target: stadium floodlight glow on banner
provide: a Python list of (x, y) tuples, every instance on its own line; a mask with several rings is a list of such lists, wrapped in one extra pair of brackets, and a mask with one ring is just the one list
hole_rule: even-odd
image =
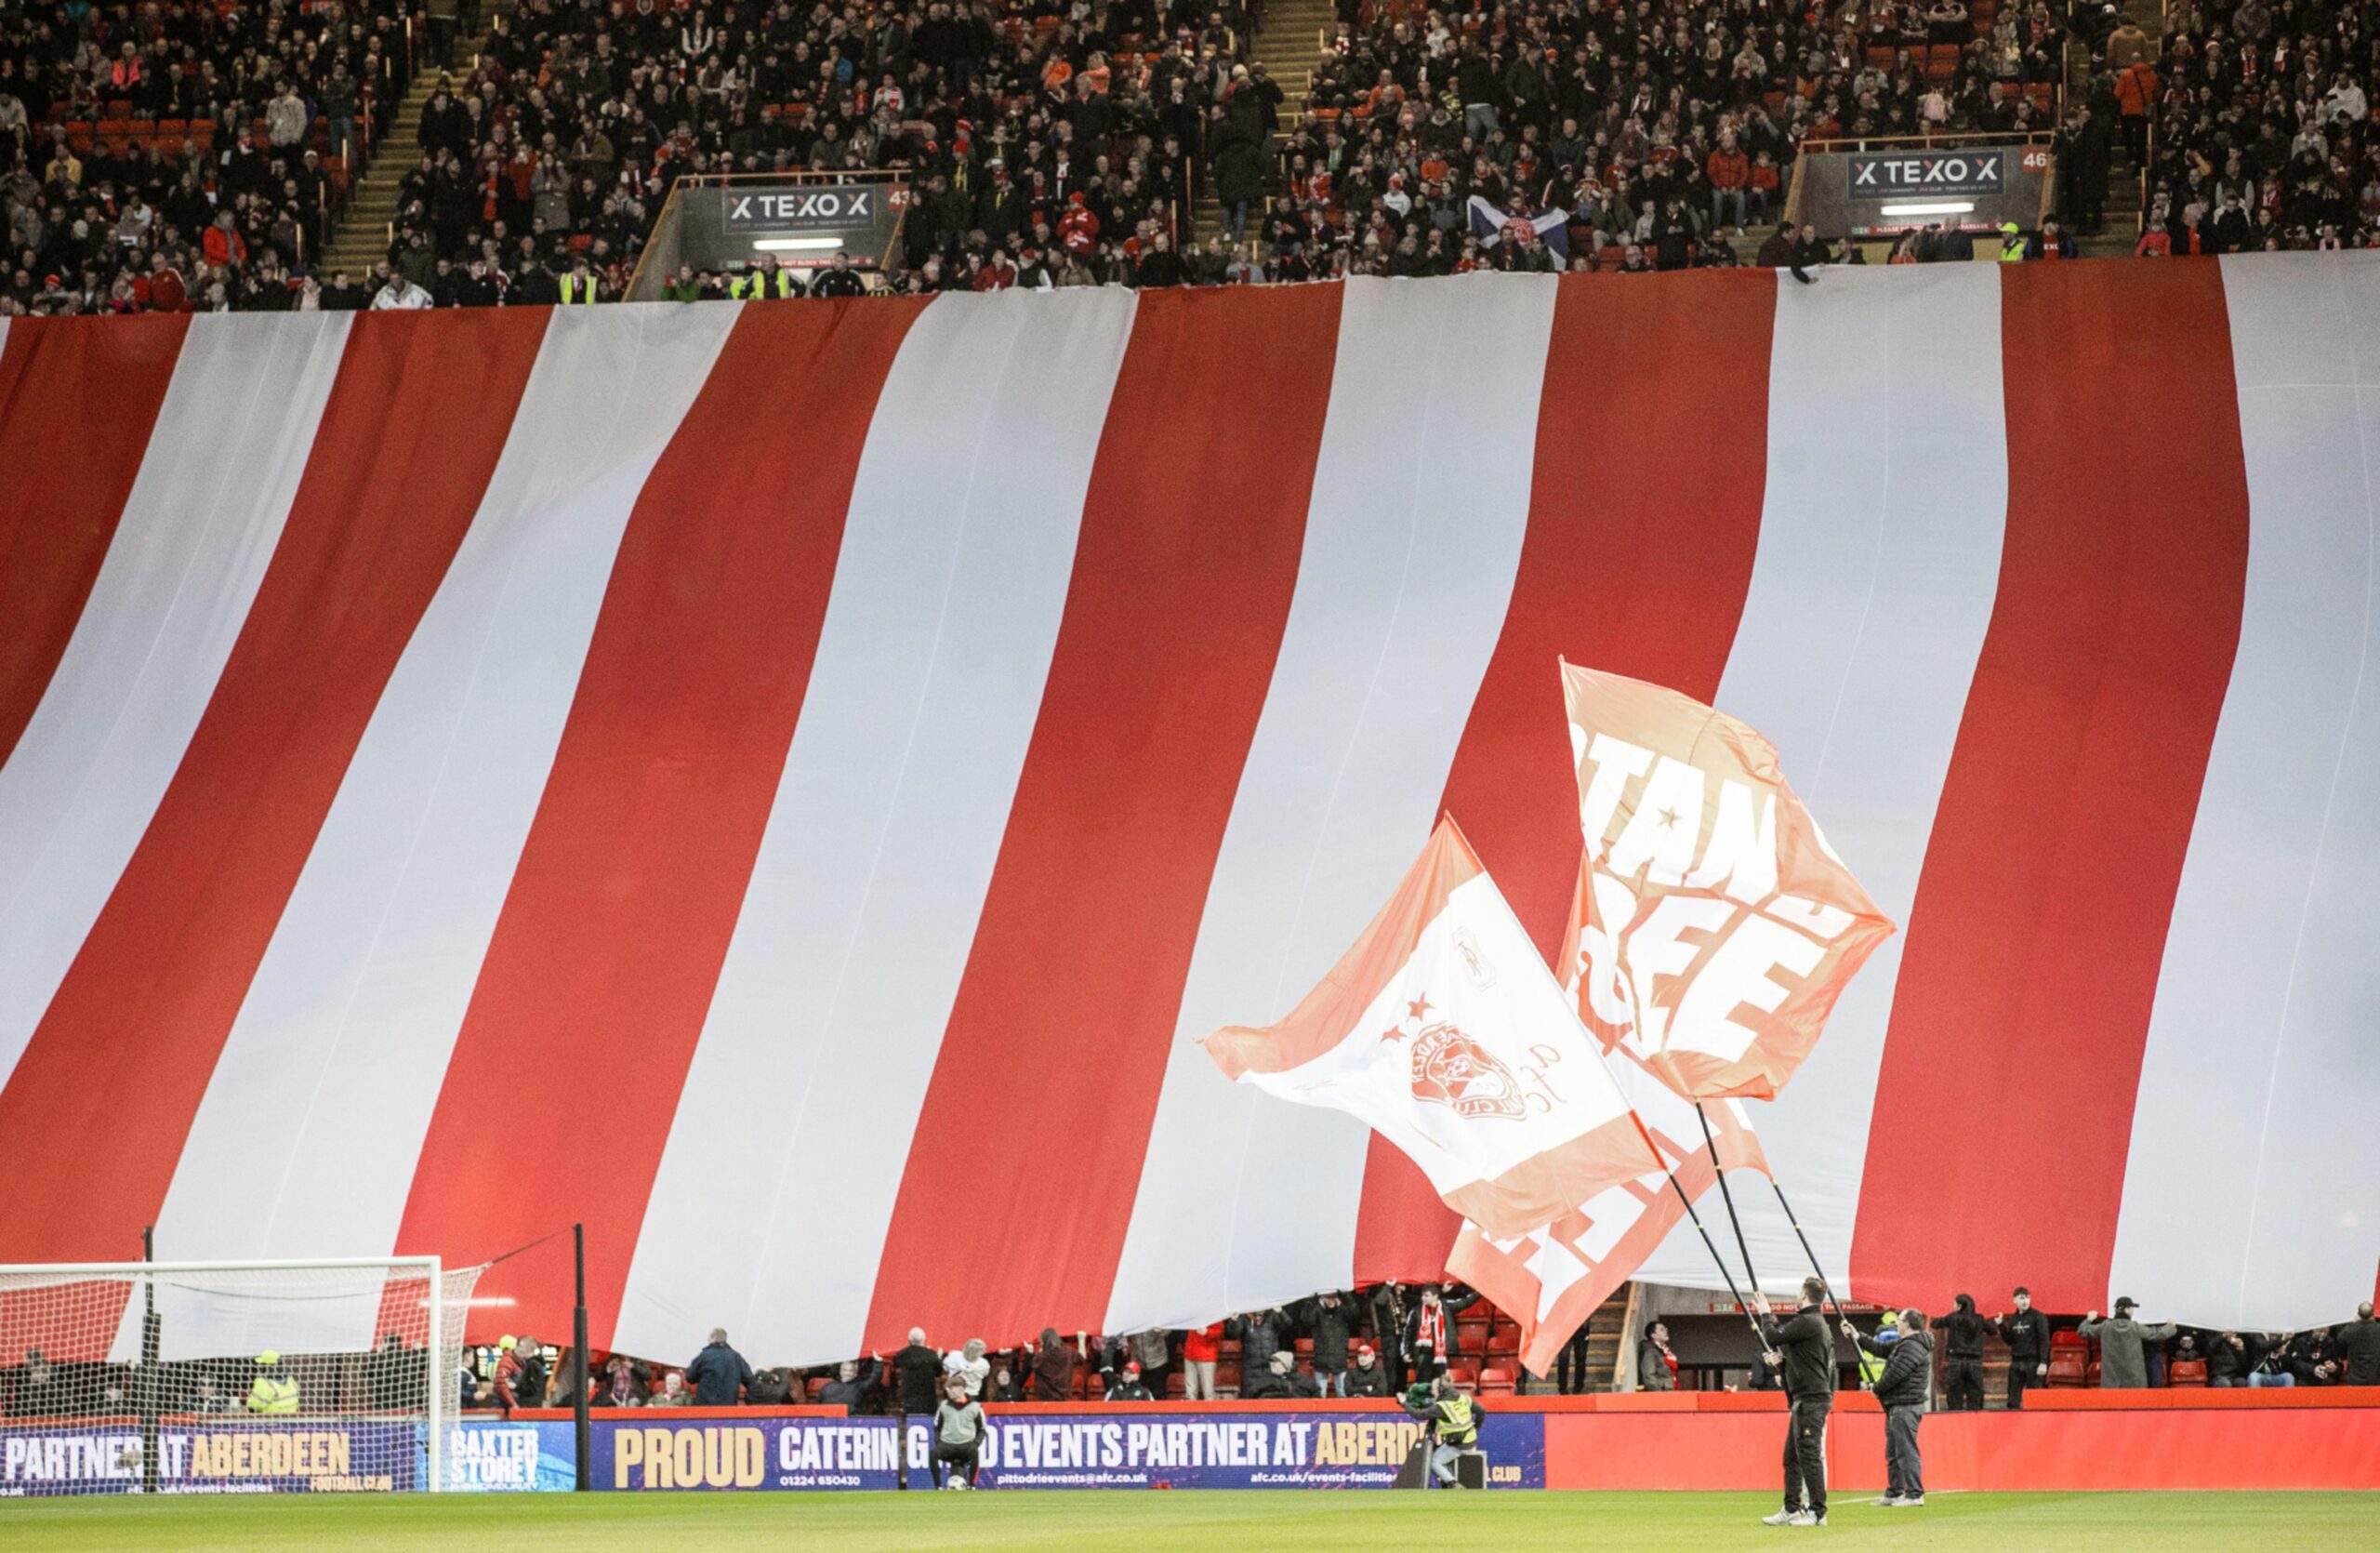
[(451, 1270), (429, 1257), (0, 1265), (0, 1354), (7, 1393), (0, 1401), (0, 1497), (148, 1493), (165, 1493), (439, 1491), (446, 1487), (443, 1461), (467, 1308), (483, 1267)]

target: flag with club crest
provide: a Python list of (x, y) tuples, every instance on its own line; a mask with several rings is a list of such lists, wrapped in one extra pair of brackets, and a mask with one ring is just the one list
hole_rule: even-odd
[(1206, 1049), (1228, 1077), (1299, 1103), (1333, 1107), (1357, 1115), (1415, 1161), (1448, 1205), (1490, 1233), (1510, 1238), (1540, 1228), (1606, 1190), (1659, 1167), (1634, 1116), (1557, 982), (1452, 820), (1443, 819), (1387, 904), (1319, 985), (1279, 1022), (1259, 1029), (1230, 1026), (1206, 1038)]

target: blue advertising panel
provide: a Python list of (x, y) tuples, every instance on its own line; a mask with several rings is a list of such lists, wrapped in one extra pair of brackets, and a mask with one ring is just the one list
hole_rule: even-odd
[[(443, 1465), (447, 1492), (475, 1493), (569, 1492), (575, 1488), (575, 1441), (573, 1423), (467, 1418), (447, 1427)], [(417, 1473), (427, 1480), (426, 1453)]]
[[(978, 1481), (985, 1488), (1358, 1488), (1389, 1486), (1421, 1428), (1400, 1414), (1312, 1412), (1285, 1408), (1277, 1411), (1002, 1414), (991, 1419)], [(597, 1420), (593, 1435), (593, 1480), (598, 1489), (635, 1492), (890, 1489), (897, 1482), (894, 1420), (760, 1417), (750, 1421), (669, 1418), (654, 1410), (629, 1418)], [(1538, 1414), (1489, 1414), (1483, 1419), (1481, 1441), (1492, 1487), (1541, 1488), (1546, 1480), (1543, 1418)], [(906, 1443), (913, 1485), (929, 1480), (930, 1426), (913, 1420)]]
[[(420, 1482), (420, 1428), (414, 1420), (327, 1420), (287, 1418), (168, 1420), (156, 1430), (159, 1492), (173, 1493), (364, 1492), (415, 1489)], [(0, 1495), (139, 1493), (142, 1490), (143, 1438), (137, 1423), (120, 1420), (0, 1426)]]

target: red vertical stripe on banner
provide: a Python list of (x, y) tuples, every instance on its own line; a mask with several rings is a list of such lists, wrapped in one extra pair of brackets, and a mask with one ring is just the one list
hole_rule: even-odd
[[(679, 1095), (717, 983), (810, 680), (853, 486), (879, 392), (922, 302), (887, 301), (857, 306), (744, 309), (693, 405), (648, 477), (627, 524), (556, 757), (472, 996), (422, 1148), (397, 1245), (467, 1260), (495, 1255), (578, 1220), (588, 1225), (588, 1297), (596, 1342), (607, 1341)], [(605, 1099), (601, 1127), (508, 1119), (500, 1103), (530, 1073), (596, 1084)], [(567, 1318), (568, 1285), (536, 1269), (515, 1289), (501, 1266), (483, 1280), (481, 1294), (560, 1302), (521, 1311), (544, 1330)]]
[(356, 322), (278, 545), (205, 711), (155, 814), (0, 1099), (0, 1243), (18, 1260), (119, 1258), (126, 1227), (153, 1222), (222, 1045), (383, 687), (470, 521), (499, 453), (543, 333), (543, 313), (373, 317)]
[[(1740, 617), (1754, 562), (1765, 484), (1768, 381), (1777, 282), (1768, 271), (1670, 276), (1650, 288), (1613, 277), (1566, 277), (1558, 294), (1542, 393), (1527, 532), (1504, 624), (1458, 750), (1443, 800), (1550, 963), (1556, 964), (1582, 846), (1559, 658), (1668, 686), (1706, 702), (1714, 697)], [(1368, 1156), (1355, 1245), (1357, 1281), (1435, 1279), (1454, 1241), (1459, 1223), (1411, 1161), (1375, 1135)]]
[(1339, 287), (1289, 287), (1251, 293), (1156, 291), (1143, 296), (1088, 491), (1074, 574), (1033, 739), (888, 1231), (867, 1329), (869, 1343), (896, 1347), (909, 1326), (1005, 1342), (1051, 1323), (1071, 1333), (1104, 1321), (1213, 866), (1287, 621), (1329, 390), (1338, 326)]
[(152, 315), (109, 320), (15, 320), (0, 355), (0, 763), (5, 763), (30, 720), (69, 641), (104, 559), (137, 475), (188, 325), (188, 315)]
[(2168, 923), (2240, 632), (2250, 528), (2226, 301), (2217, 265), (2162, 267), (2056, 266), (2003, 272), (2003, 352), (2010, 484), (2000, 583), (1911, 915), (1875, 1105), (1850, 1265), (1861, 1295), (1936, 1307), (1962, 1289), (1989, 1303), (2023, 1282), (2047, 1309), (2103, 1307), (2144, 1049)]

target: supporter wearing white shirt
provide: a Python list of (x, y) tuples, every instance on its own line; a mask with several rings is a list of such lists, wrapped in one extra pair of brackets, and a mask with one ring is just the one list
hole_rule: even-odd
[(414, 285), (402, 272), (391, 272), (389, 283), (377, 292), (371, 304), (372, 310), (419, 310), (432, 307), (432, 299), (426, 289)]
[(986, 1355), (986, 1345), (982, 1338), (969, 1339), (962, 1349), (953, 1351), (945, 1358), (944, 1367), (945, 1374), (962, 1381), (971, 1402), (981, 1399), (992, 1367)]

